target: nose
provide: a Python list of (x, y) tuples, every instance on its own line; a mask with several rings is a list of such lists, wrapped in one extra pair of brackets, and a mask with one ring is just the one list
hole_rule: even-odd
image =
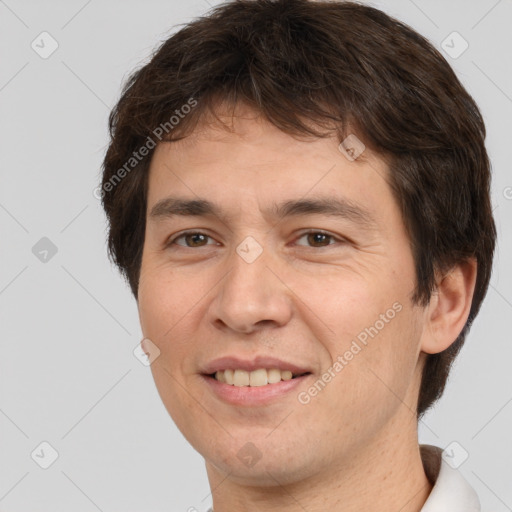
[(273, 264), (268, 254), (268, 250), (264, 250), (256, 260), (248, 262), (234, 250), (228, 263), (229, 267), (227, 273), (220, 283), (216, 295), (211, 303), (209, 312), (211, 320), (216, 327), (222, 329), (230, 329), (239, 333), (249, 334), (255, 331), (272, 327), (280, 327), (288, 323), (292, 315), (292, 309), (291, 292), (278, 274), (277, 265)]

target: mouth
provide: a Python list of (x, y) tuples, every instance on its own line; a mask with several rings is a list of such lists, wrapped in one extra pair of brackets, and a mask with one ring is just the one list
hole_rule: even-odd
[(222, 383), (237, 387), (254, 387), (271, 386), (279, 383), (283, 381), (287, 381), (308, 375), (311, 372), (293, 372), (290, 370), (283, 370), (276, 368), (261, 368), (251, 371), (240, 369), (228, 369), (218, 370), (213, 373), (204, 375)]
[(260, 368), (252, 371), (237, 369), (218, 370), (214, 373), (202, 374), (205, 383), (214, 396), (224, 402), (237, 407), (238, 411), (244, 408), (260, 407), (270, 405), (274, 403), (279, 403), (283, 400), (293, 400), (294, 393), (312, 377), (312, 372), (307, 372), (295, 374), (289, 370), (281, 370), (274, 368), (268, 369)]
[(224, 356), (211, 361), (201, 368), (201, 375), (207, 387), (217, 399), (234, 406), (238, 408), (264, 406), (290, 399), (293, 395), (293, 391), (304, 385), (306, 380), (312, 378), (313, 367), (299, 365), (294, 363), (273, 357), (260, 354), (245, 358), (238, 356)]

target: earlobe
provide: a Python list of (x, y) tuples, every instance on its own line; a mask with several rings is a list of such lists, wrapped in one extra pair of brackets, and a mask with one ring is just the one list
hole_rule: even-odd
[(421, 350), (426, 353), (433, 354), (441, 352), (449, 347), (456, 339), (464, 327), (470, 312), (477, 274), (477, 261), (473, 258), (463, 263), (458, 264), (440, 278), (427, 310), (426, 325), (421, 345)]

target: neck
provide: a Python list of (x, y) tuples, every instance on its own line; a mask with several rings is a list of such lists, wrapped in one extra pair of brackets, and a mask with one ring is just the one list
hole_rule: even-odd
[(380, 512), (384, 510), (394, 510), (402, 512), (419, 512), (432, 489), (424, 471), (417, 439), (417, 423), (409, 412), (408, 430), (403, 430), (401, 435), (389, 424), (388, 432), (384, 432), (360, 449), (318, 472), (291, 484), (281, 485), (277, 481), (274, 486), (260, 487), (240, 484), (208, 462), (206, 466), (210, 486), (212, 490), (214, 512), (276, 512), (295, 512), (305, 510), (309, 512), (318, 512), (328, 510), (339, 512), (354, 512), (362, 510), (369, 512)]

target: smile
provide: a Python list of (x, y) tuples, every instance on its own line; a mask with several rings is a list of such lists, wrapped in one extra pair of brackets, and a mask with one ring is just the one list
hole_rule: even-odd
[(300, 374), (294, 374), (289, 370), (282, 370), (275, 368), (267, 369), (262, 368), (252, 371), (248, 371), (241, 369), (231, 369), (219, 370), (210, 376), (214, 378), (219, 382), (234, 386), (241, 387), (245, 386), (254, 387), (258, 387), (290, 380), (296, 377), (300, 376)]

